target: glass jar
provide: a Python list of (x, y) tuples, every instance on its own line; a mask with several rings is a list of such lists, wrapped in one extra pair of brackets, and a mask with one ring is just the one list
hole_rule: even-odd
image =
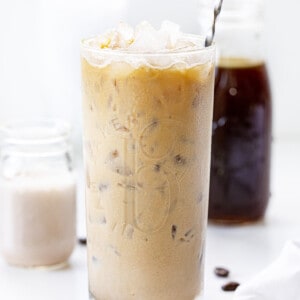
[(210, 189), (209, 218), (216, 221), (235, 223), (256, 221), (264, 217), (270, 194), (270, 160), (271, 138), (271, 98), (268, 74), (264, 60), (263, 35), (263, 2), (256, 0), (226, 0), (224, 4), (217, 27), (216, 36), (216, 41), (218, 49), (218, 59), (216, 71), (212, 147)]
[(41, 267), (58, 266), (64, 264), (71, 254), (75, 244), (76, 238), (76, 188), (71, 159), (69, 138), (71, 133), (68, 124), (51, 121), (27, 122), (22, 121), (4, 126), (1, 130), (0, 181), (0, 247), (1, 253), (6, 261), (11, 264), (26, 267)]

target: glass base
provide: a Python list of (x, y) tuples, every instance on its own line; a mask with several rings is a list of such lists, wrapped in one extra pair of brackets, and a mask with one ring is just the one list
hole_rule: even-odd
[[(202, 292), (201, 295), (197, 296), (194, 300), (204, 300), (204, 297)], [(89, 294), (89, 300), (97, 300), (90, 291)], [(178, 300), (182, 300), (180, 299), (175, 299)], [(141, 300), (143, 299), (139, 299), (137, 300)], [(157, 300), (159, 299), (154, 299)]]
[(65, 261), (63, 262), (51, 265), (37, 265), (39, 266), (32, 265), (34, 266), (19, 264), (11, 262), (6, 262), (13, 267), (20, 268), (28, 269), (39, 270), (49, 270), (49, 271), (61, 269), (65, 269), (69, 267), (69, 265), (68, 261)]
[(219, 219), (209, 218), (208, 222), (210, 223), (208, 224), (225, 225), (233, 225), (231, 226), (238, 225), (249, 225), (253, 224), (262, 223), (264, 222), (264, 217), (260, 217), (262, 218), (252, 219)]
[(204, 300), (205, 299), (203, 294), (202, 294), (198, 296), (194, 299), (197, 300)]

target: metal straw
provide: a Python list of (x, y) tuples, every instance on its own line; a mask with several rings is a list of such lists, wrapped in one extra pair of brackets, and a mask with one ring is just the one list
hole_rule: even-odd
[(205, 47), (210, 47), (214, 39), (215, 33), (216, 21), (220, 13), (222, 8), (223, 0), (220, 0), (219, 5), (215, 7), (214, 11), (214, 15), (212, 29), (212, 34), (206, 38), (205, 43)]

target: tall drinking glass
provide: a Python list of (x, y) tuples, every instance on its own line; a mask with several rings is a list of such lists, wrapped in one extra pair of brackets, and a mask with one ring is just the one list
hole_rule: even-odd
[[(91, 299), (102, 300), (125, 300), (129, 299), (146, 300), (191, 300), (201, 296), (203, 285), (203, 256), (207, 218), (213, 101), (214, 70), (215, 46), (207, 48), (197, 47), (187, 51), (181, 50), (152, 53), (143, 53), (99, 48), (93, 39), (86, 39), (81, 44), (84, 131), (84, 151), (86, 178), (86, 193), (89, 287)], [(191, 39), (200, 39), (194, 36), (187, 36)]]

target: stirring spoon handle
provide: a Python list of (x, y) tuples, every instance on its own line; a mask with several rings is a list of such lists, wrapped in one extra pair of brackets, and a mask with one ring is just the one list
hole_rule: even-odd
[(210, 47), (214, 39), (215, 34), (216, 22), (217, 19), (220, 13), (222, 8), (223, 0), (220, 0), (219, 4), (215, 7), (214, 11), (214, 15), (212, 29), (212, 35), (207, 37), (205, 41), (205, 47)]

